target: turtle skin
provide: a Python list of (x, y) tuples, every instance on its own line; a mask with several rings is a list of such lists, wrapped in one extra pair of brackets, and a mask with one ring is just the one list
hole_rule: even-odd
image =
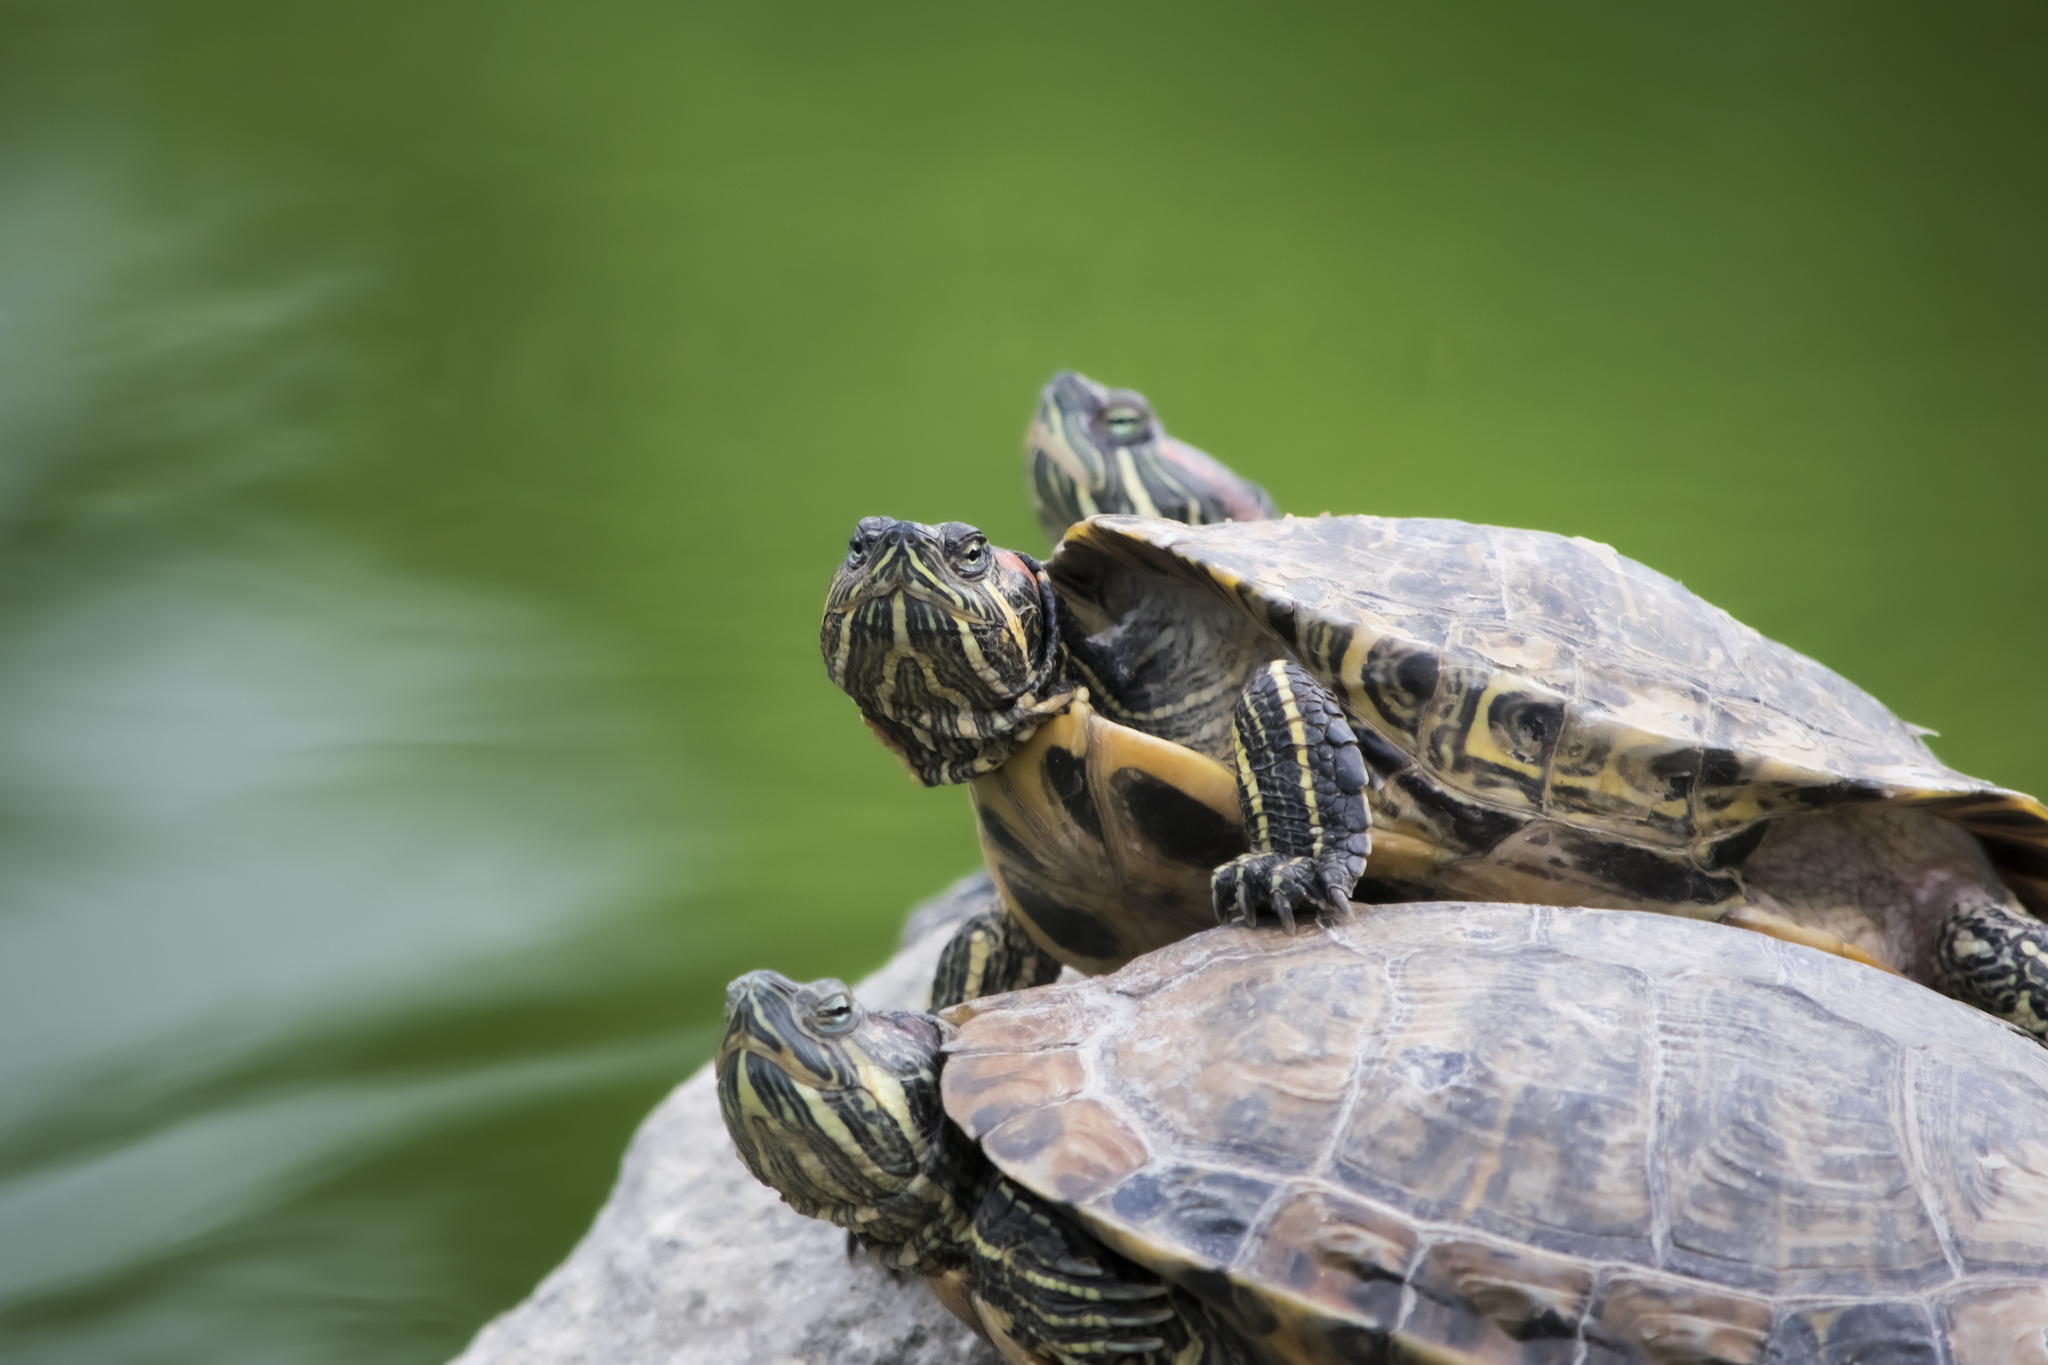
[(1110, 388), (1074, 371), (1060, 371), (1043, 387), (1024, 441), (1027, 478), (1035, 513), (1050, 542), (1057, 543), (1071, 525), (1099, 512), (1167, 517), (1192, 524), (1263, 519), (1279, 513), (1268, 493), (1196, 447), (1169, 437), (1151, 405), (1136, 391)]
[[(1168, 786), (1189, 797), (1169, 821), (1129, 817), (1130, 836), (1090, 846), (1062, 823), (1041, 753), (1092, 748), (1046, 728), (1004, 770), (973, 784), (986, 855), (1006, 893), (1056, 957), (1096, 971), (1182, 935), (1203, 914), (1198, 876), (1231, 842), (1231, 705), (1238, 681), (1277, 658), (1295, 664), (1340, 706), (1370, 771), (1370, 856), (1354, 897), (1368, 902), (1463, 897), (1660, 911), (1763, 927), (1989, 1001), (2036, 1033), (2048, 1028), (2048, 935), (2021, 910), (2048, 907), (2048, 810), (2038, 801), (1944, 767), (1910, 725), (1840, 675), (1743, 625), (1672, 580), (1589, 540), (1441, 520), (1325, 516), (1191, 526), (1161, 519), (1100, 515), (1072, 528), (1046, 568), (1076, 637), (1090, 704), (1061, 719), (1067, 731), (1114, 728), (1181, 756)], [(1171, 832), (1203, 831), (1199, 856), (1155, 855), (1161, 866), (1189, 863), (1189, 888), (1178, 893), (1148, 867), (1141, 894), (1073, 914), (1100, 868), (1169, 842)], [(1113, 756), (1091, 789), (1107, 796), (1126, 771), (1160, 771), (1160, 761)], [(1954, 954), (1954, 943), (1998, 946), (1977, 965)], [(1096, 942), (1060, 943), (1060, 924), (1096, 931)], [(1966, 934), (1943, 922), (1959, 905), (1972, 907)]]
[(1672, 917), (1494, 904), (1394, 906), (1292, 937), (1271, 929), (1215, 928), (1103, 977), (957, 1005), (940, 1080), (945, 1112), (1010, 1185), (1200, 1306), (1200, 1315), (1256, 1359), (1307, 1363), (1401, 1360), (1496, 1365), (1846, 1365), (1850, 1362), (2048, 1365), (2048, 1052), (2019, 1031), (1903, 981), (1801, 947)]

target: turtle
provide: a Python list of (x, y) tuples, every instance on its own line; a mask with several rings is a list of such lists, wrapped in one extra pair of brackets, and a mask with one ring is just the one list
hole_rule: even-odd
[[(1095, 975), (1224, 919), (1293, 921), (1350, 904), (1467, 898), (1652, 910), (1743, 925), (1900, 972), (2048, 1035), (2048, 810), (2035, 798), (1947, 769), (1913, 728), (1838, 674), (1739, 623), (1671, 579), (1585, 538), (1421, 518), (1264, 516), (1254, 487), (1208, 457), (1174, 464), (1182, 514), (1247, 513), (1201, 524), (1101, 510), (1068, 527), (1048, 562), (993, 545), (974, 525), (863, 518), (832, 577), (819, 634), (828, 675), (921, 783), (968, 785), (983, 851), (1006, 910), (968, 923), (934, 980), (934, 1005), (1044, 983), (1064, 964)], [(1104, 430), (1129, 398), (1065, 375), (1046, 387), (1028, 444), (1049, 526), (1074, 509), (1122, 507), (1136, 497), (1127, 478), (1075, 490), (1052, 451)]]
[(724, 1120), (743, 1164), (799, 1212), (846, 1227), (884, 1266), (919, 1274), (1014, 1365), (1122, 1360), (1134, 1365), (1410, 1361), (1447, 1365), (1849, 1365), (2048, 1365), (2048, 1053), (2021, 1031), (1906, 982), (1811, 949), (1680, 917), (1516, 904), (1420, 903), (1381, 908), (1290, 935), (1275, 926), (1211, 928), (1107, 975), (976, 1000), (939, 1013), (867, 1011), (844, 985), (755, 972), (732, 984), (715, 1076)]
[(1169, 436), (1145, 396), (1129, 389), (1113, 389), (1073, 370), (1058, 371), (1043, 387), (1024, 441), (1027, 473), (1033, 507), (1049, 541), (1056, 543), (1071, 525), (1101, 511), (1158, 516), (1191, 524), (1270, 519), (1280, 513), (1270, 495), (1204, 452)]

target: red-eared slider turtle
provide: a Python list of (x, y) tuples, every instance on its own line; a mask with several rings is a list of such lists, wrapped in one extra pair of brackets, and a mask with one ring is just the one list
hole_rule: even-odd
[(1061, 371), (1044, 386), (1025, 440), (1027, 472), (1035, 511), (1050, 541), (1057, 542), (1072, 524), (1098, 513), (1122, 513), (1164, 517), (1192, 525), (1265, 519), (1279, 514), (1265, 490), (1243, 479), (1204, 452), (1168, 436), (1149, 403), (1135, 391), (1108, 388), (1074, 371)]
[(1428, 519), (1287, 518), (1206, 525), (1102, 514), (1072, 527), (1048, 564), (991, 546), (973, 526), (863, 519), (832, 582), (820, 632), (828, 673), (923, 783), (969, 783), (986, 856), (1012, 918), (974, 923), (942, 967), (936, 1004), (1049, 980), (1058, 962), (1099, 973), (1224, 918), (1291, 917), (1346, 902), (1470, 897), (1653, 910), (1744, 924), (1900, 970), (2040, 1032), (2048, 1031), (2048, 929), (2020, 908), (2048, 906), (2048, 808), (1942, 766), (1912, 728), (1837, 674), (1743, 626), (1671, 580), (1586, 539)]
[(717, 1067), (722, 1113), (743, 1162), (798, 1210), (848, 1228), (885, 1264), (930, 1276), (941, 1297), (1017, 1362), (1416, 1362), (1513, 1365), (2048, 1365), (2048, 1052), (2019, 1032), (1905, 982), (1813, 951), (1678, 918), (1467, 903), (1392, 907), (1308, 934), (1216, 928), (1102, 978), (965, 1004), (943, 1016), (865, 1012), (842, 985), (755, 973), (732, 986)]

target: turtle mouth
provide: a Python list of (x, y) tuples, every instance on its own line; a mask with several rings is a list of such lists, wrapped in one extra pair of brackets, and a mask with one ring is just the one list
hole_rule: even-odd
[(974, 621), (982, 619), (984, 613), (976, 610), (974, 600), (957, 592), (939, 587), (921, 579), (899, 578), (884, 580), (872, 578), (850, 585), (844, 600), (833, 603), (833, 609), (843, 614), (850, 614), (875, 604), (893, 607), (895, 603), (918, 603), (935, 609), (952, 619)]
[(715, 1063), (715, 1069), (721, 1073), (739, 1062), (743, 1055), (751, 1055), (805, 1089), (821, 1092), (835, 1092), (850, 1088), (845, 1078), (816, 1071), (804, 1064), (793, 1051), (776, 1039), (760, 1037), (745, 1031), (727, 1034), (721, 1045)]

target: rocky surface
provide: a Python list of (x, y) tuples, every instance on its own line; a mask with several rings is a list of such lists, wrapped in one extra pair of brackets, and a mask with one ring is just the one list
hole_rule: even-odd
[[(863, 1255), (850, 1259), (840, 1230), (794, 1213), (741, 1167), (720, 1120), (711, 1069), (707, 1066), (674, 1090), (646, 1119), (627, 1150), (619, 1180), (586, 1237), (525, 1301), (483, 1327), (456, 1365), (796, 1365), (999, 1365), (996, 1354), (942, 1308), (917, 1279), (894, 1277)], [(976, 874), (913, 913), (895, 959), (856, 987), (862, 1002), (886, 1008), (920, 1007), (940, 949), (956, 921), (993, 903), (986, 875)]]

